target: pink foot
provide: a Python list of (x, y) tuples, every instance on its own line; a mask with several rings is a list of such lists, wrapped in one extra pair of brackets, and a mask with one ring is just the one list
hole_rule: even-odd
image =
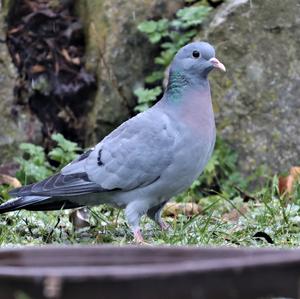
[(135, 243), (139, 244), (143, 244), (145, 243), (143, 237), (139, 228), (137, 229), (136, 229), (133, 231), (134, 235), (134, 239)]

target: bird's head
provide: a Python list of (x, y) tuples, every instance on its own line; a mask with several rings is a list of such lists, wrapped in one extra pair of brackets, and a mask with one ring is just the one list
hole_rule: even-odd
[(209, 72), (214, 69), (219, 69), (226, 72), (225, 66), (215, 57), (215, 51), (213, 47), (209, 43), (205, 42), (194, 42), (189, 44), (188, 44), (180, 49), (175, 56), (171, 65), (170, 75), (175, 74), (179, 74), (186, 78), (187, 80), (191, 79), (206, 79)]

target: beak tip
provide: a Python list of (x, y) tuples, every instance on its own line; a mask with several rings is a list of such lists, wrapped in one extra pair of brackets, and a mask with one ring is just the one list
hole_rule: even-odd
[(224, 72), (226, 72), (226, 68), (218, 59), (214, 57), (215, 58), (211, 58), (210, 61), (213, 65), (215, 69), (216, 68), (219, 69)]

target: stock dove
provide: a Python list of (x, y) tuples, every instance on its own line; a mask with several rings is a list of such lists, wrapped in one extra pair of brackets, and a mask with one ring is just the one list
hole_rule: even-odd
[(0, 206), (0, 214), (21, 209), (34, 210), (57, 210), (86, 206), (92, 206), (105, 203), (125, 209), (125, 215), (137, 242), (144, 242), (139, 225), (141, 216), (146, 214), (163, 228), (167, 225), (162, 221), (160, 213), (165, 203), (172, 197), (188, 188), (196, 178), (200, 175), (212, 154), (215, 142), (216, 131), (209, 82), (207, 77), (210, 71), (215, 68), (225, 71), (225, 67), (215, 56), (215, 50), (211, 45), (205, 42), (193, 42), (180, 49), (174, 58), (170, 68), (169, 81), (163, 96), (154, 106), (123, 123), (94, 147), (63, 168), (60, 172), (40, 182), (13, 190), (9, 194), (14, 197)]

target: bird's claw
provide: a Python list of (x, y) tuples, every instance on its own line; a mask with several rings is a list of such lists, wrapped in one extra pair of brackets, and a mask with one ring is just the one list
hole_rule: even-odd
[(140, 229), (135, 229), (133, 233), (134, 233), (134, 242), (139, 245), (150, 245), (149, 243), (145, 242), (141, 232)]

